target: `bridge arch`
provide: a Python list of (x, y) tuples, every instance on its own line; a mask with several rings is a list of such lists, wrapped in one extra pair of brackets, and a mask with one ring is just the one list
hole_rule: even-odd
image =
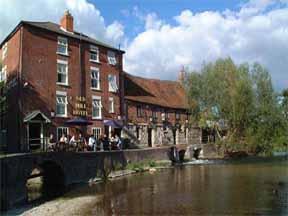
[[(65, 173), (63, 167), (56, 162), (52, 160), (46, 160), (33, 165), (32, 168), (27, 176), (26, 180), (27, 194), (27, 201), (32, 201), (35, 199), (29, 199), (29, 197), (31, 197), (35, 196), (37, 199), (42, 198), (47, 199), (55, 197), (60, 195), (64, 192), (65, 188), (65, 182), (66, 178)], [(35, 179), (38, 178), (39, 183), (37, 180), (33, 183), (33, 179)], [(32, 195), (28, 193), (36, 193), (36, 195)], [(41, 195), (37, 195), (38, 192)], [(40, 184), (38, 185), (34, 186), (36, 185), (34, 184)], [(30, 181), (30, 184), (27, 183)], [(32, 184), (31, 182), (32, 179)]]

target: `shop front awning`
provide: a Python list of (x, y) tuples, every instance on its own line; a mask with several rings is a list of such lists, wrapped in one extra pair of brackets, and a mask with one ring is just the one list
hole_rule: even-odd
[(110, 126), (114, 128), (122, 128), (123, 126), (123, 122), (118, 120), (104, 120), (103, 122), (105, 126)]
[(34, 110), (36, 111), (33, 111), (25, 116), (24, 121), (25, 123), (29, 122), (38, 121), (47, 123), (51, 123), (51, 120), (44, 114), (39, 110)]

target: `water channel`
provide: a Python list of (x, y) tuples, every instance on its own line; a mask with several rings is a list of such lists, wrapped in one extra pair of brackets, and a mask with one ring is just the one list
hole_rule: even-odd
[(72, 199), (76, 197), (95, 197), (94, 202), (85, 203), (78, 209), (81, 215), (288, 215), (288, 160), (274, 160), (269, 162), (244, 162), (190, 165), (161, 170), (154, 173), (144, 173), (118, 179), (107, 183), (108, 184), (101, 183), (90, 186), (80, 187), (64, 195), (65, 199)]

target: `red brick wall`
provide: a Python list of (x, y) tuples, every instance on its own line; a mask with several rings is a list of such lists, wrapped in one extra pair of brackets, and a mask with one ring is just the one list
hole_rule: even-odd
[[(18, 89), (17, 78), (19, 74), (20, 60), (20, 48), (21, 30), (19, 30), (13, 35), (12, 35), (7, 44), (7, 55), (3, 62), (3, 66), (7, 65), (7, 102), (8, 106), (6, 116), (3, 118), (7, 121), (3, 124), (7, 127), (7, 140), (9, 141), (8, 146), (8, 151), (17, 151), (21, 148), (19, 139), (20, 135), (20, 123), (19, 119), (21, 119), (21, 113), (19, 113), (19, 95), (20, 89)], [(1, 53), (1, 62), (2, 60), (2, 51)]]
[[(103, 121), (91, 119), (92, 111), (92, 95), (101, 96), (102, 103), (103, 107), (102, 112), (102, 119), (117, 119), (117, 116), (120, 115), (120, 103), (119, 94), (108, 92), (108, 74), (116, 74), (119, 87), (119, 75), (122, 70), (119, 66), (112, 66), (107, 63), (107, 48), (99, 46), (100, 54), (100, 64), (91, 63), (89, 53), (90, 48), (88, 43), (83, 43), (82, 48), (82, 61), (84, 77), (84, 83), (87, 87), (81, 90), (80, 82), (81, 78), (81, 70), (79, 56), (79, 40), (68, 38), (68, 49), (69, 57), (56, 54), (57, 46), (57, 34), (47, 31), (28, 26), (24, 26), (23, 30), (22, 81), (23, 79), (22, 87), (25, 82), (29, 84), (20, 89), (20, 96), (17, 96), (18, 91), (11, 91), (13, 101), (9, 102), (12, 106), (17, 107), (17, 97), (21, 97), (23, 106), (22, 111), (23, 115), (21, 118), (21, 122), (25, 116), (34, 110), (39, 110), (52, 119), (52, 125), (50, 132), (56, 133), (56, 127), (60, 126), (64, 126), (64, 122), (73, 117), (72, 112), (76, 102), (76, 97), (81, 95), (81, 91), (86, 98), (86, 103), (89, 120), (93, 121), (93, 125), (88, 127), (88, 133), (92, 127), (101, 127), (104, 132)], [(18, 30), (14, 36), (9, 40), (8, 47), (8, 55), (4, 62), (8, 66), (9, 75), (16, 74), (19, 64), (20, 31)], [(55, 112), (56, 106), (56, 91), (67, 91), (68, 107), (68, 118), (51, 117), (51, 111)], [(56, 84), (57, 76), (57, 59), (68, 61), (68, 82), (69, 86), (61, 86)], [(100, 80), (101, 90), (97, 91), (91, 90), (91, 83), (90, 66), (99, 67), (100, 71)], [(115, 113), (112, 114), (108, 113), (109, 96), (114, 98), (114, 107)], [(26, 132), (23, 124), (22, 127), (22, 142), (24, 142)], [(16, 119), (11, 123), (10, 128), (16, 128)], [(122, 54), (118, 53), (121, 59), (121, 68), (122, 66)], [(16, 107), (12, 112), (17, 113)], [(12, 139), (10, 135), (8, 140)]]

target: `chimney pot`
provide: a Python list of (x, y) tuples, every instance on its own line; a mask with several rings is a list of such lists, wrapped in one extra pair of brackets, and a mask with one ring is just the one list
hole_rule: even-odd
[(61, 19), (60, 23), (61, 27), (65, 29), (67, 31), (72, 32), (74, 31), (73, 24), (73, 17), (70, 13), (69, 10), (66, 10), (63, 17)]

